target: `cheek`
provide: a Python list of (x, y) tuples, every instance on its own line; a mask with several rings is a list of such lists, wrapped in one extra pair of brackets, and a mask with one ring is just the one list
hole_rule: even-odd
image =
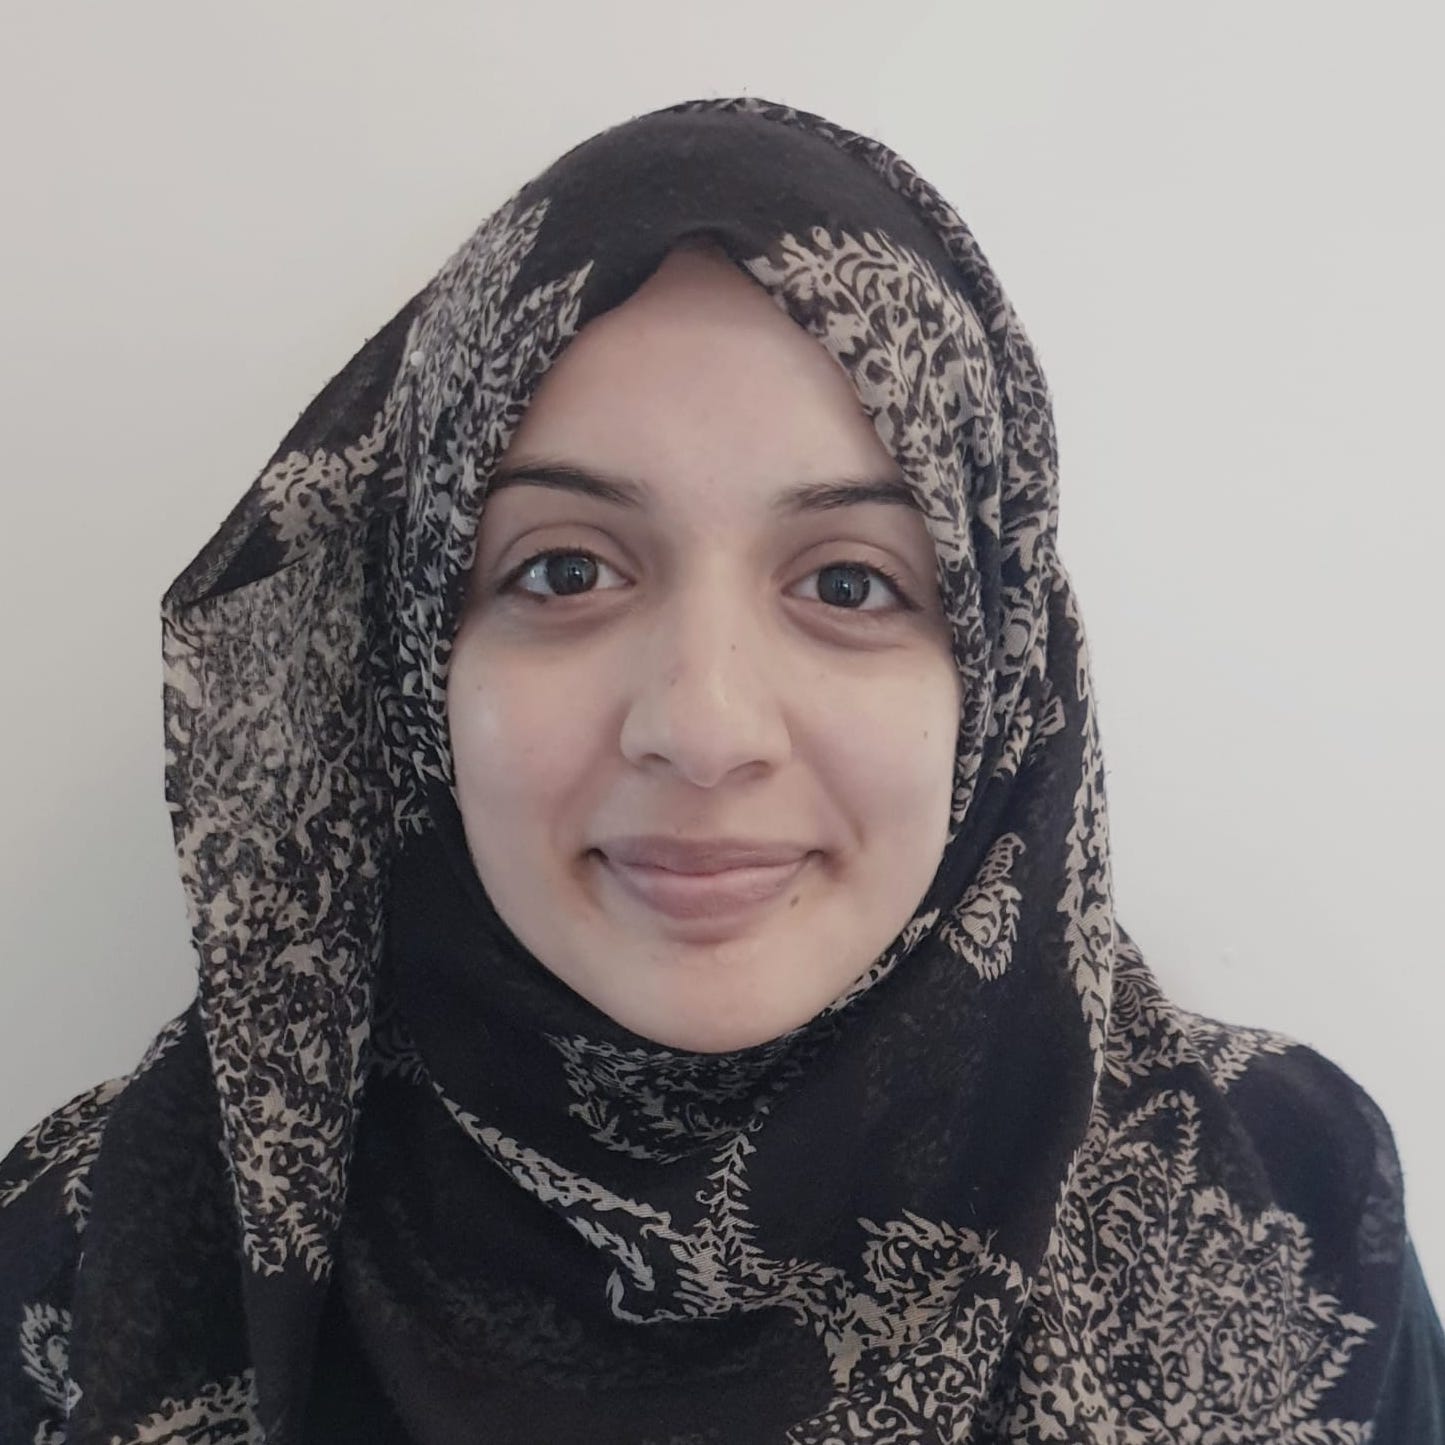
[[(448, 714), (459, 804), (469, 832), (484, 838), (519, 838), (524, 832), (551, 831), (560, 821), (558, 813), (586, 782), (597, 776), (597, 751), (604, 723), (588, 700), (597, 695), (567, 669), (540, 668), (508, 655), (490, 656), (481, 649), (456, 659), (448, 685)], [(472, 823), (484, 817), (488, 826), (473, 830)]]
[(849, 706), (834, 708), (817, 724), (820, 752), (826, 757), (830, 785), (866, 842), (889, 838), (908, 854), (938, 859), (947, 835), (960, 707), (960, 690), (951, 662), (906, 671), (861, 690)]

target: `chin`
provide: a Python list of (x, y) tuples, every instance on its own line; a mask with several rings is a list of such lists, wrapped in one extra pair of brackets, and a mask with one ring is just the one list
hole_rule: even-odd
[[(771, 1028), (764, 1027), (721, 1029), (706, 1024), (691, 1026), (685, 1024), (670, 1028), (654, 1028), (642, 1035), (653, 1042), (677, 1051), (702, 1054), (721, 1055), (751, 1048), (764, 1044), (790, 1031), (796, 1024)], [(641, 1032), (635, 1024), (632, 1031)]]
[(598, 1006), (632, 1032), (666, 1048), (698, 1054), (723, 1054), (753, 1048), (770, 1042), (804, 1024), (826, 1006), (826, 999), (814, 1009), (799, 1006), (795, 1001), (791, 1010), (780, 1005), (742, 1017), (739, 1009), (726, 1007), (726, 1002), (712, 997), (693, 1000), (676, 1000), (676, 1007), (641, 1010), (634, 1008), (615, 1013), (599, 1000)]

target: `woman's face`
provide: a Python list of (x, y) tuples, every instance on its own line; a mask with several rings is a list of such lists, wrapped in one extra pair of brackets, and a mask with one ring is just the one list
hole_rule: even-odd
[(935, 874), (946, 839), (960, 695), (926, 530), (841, 368), (755, 284), (713, 252), (679, 249), (626, 302), (588, 324), (547, 374), (498, 469), (481, 520), (477, 556), (450, 672), (448, 703), (458, 798), (472, 860), (497, 912), (526, 947), (572, 989), (632, 1032), (674, 1048), (714, 1053), (759, 1044), (804, 1023), (846, 990), (907, 924)]

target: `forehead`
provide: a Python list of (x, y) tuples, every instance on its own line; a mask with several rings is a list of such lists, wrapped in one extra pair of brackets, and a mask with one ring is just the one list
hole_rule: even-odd
[(757, 284), (726, 259), (702, 251), (674, 251), (629, 299), (584, 326), (544, 376), (498, 467), (500, 474), (521, 461), (563, 456), (601, 474), (656, 478), (716, 473), (736, 479), (772, 475), (805, 483), (849, 476), (897, 476), (897, 468), (866, 414), (843, 367)]

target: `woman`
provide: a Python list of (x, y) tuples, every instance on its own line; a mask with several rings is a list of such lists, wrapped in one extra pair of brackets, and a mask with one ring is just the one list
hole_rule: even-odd
[(732, 98), (687, 102), (611, 129), (569, 152), (505, 204), (323, 391), (165, 602), (167, 786), (201, 969), (198, 995), (129, 1079), (101, 1086), (40, 1125), (9, 1157), (3, 1186), (5, 1441), (1439, 1441), (1443, 1344), (1409, 1247), (1390, 1131), (1361, 1090), (1309, 1049), (1171, 1007), (1113, 914), (1102, 772), (1081, 618), (1056, 550), (1056, 459), (1048, 393), (1026, 337), (968, 230), (943, 200), (884, 146), (781, 104)]

